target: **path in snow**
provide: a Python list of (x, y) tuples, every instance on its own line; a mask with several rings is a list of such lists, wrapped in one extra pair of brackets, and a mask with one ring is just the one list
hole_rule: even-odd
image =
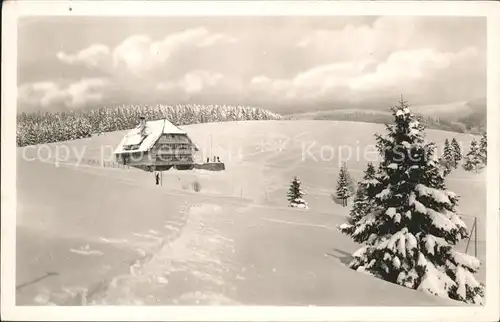
[(220, 215), (221, 207), (213, 204), (201, 204), (186, 208), (188, 220), (179, 237), (169, 243), (164, 244), (153, 256), (146, 261), (138, 261), (131, 266), (130, 272), (114, 277), (108, 286), (88, 299), (88, 304), (95, 305), (157, 305), (190, 304), (214, 305), (225, 304), (239, 304), (229, 296), (236, 291), (224, 276), (231, 264), (223, 254), (230, 254), (234, 251), (231, 239), (225, 237), (215, 229), (213, 223), (216, 216)]

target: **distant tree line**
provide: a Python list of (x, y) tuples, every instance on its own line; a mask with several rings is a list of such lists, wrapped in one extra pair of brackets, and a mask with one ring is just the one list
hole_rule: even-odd
[(160, 105), (155, 106), (139, 105), (124, 105), (87, 110), (64, 112), (47, 112), (21, 113), (17, 115), (17, 133), (16, 137), (18, 146), (23, 146), (64, 141), (86, 138), (99, 133), (126, 130), (135, 127), (140, 116), (145, 117), (146, 121), (166, 119), (177, 125), (184, 125), (200, 123), (251, 120), (274, 120), (281, 119), (280, 115), (264, 109), (244, 106), (216, 105)]
[(446, 138), (444, 145), (444, 152), (440, 159), (440, 163), (443, 167), (443, 171), (445, 176), (449, 175), (454, 169), (457, 169), (458, 165), (463, 161), (462, 167), (467, 171), (473, 171), (477, 173), (487, 166), (487, 134), (485, 131), (478, 142), (476, 139), (472, 139), (469, 150), (465, 156), (462, 155), (462, 151), (460, 145), (454, 137), (451, 142)]
[[(461, 133), (481, 134), (486, 128), (486, 120), (484, 114), (474, 113), (466, 117), (461, 118), (455, 122), (446, 120), (439, 117), (425, 116), (415, 114), (428, 129), (442, 130)], [(327, 113), (314, 115), (311, 119), (318, 120), (332, 120), (349, 121), (364, 122), (380, 124), (386, 124), (392, 122), (392, 115), (390, 114), (367, 112), (358, 111), (354, 112), (350, 111), (346, 111), (345, 113), (340, 112), (332, 113)], [(299, 119), (302, 117), (300, 116), (289, 116), (288, 119)]]
[(482, 109), (477, 109), (479, 110), (475, 111), (468, 115), (459, 119), (458, 122), (464, 125), (466, 130), (466, 131), (477, 134), (486, 130), (486, 111)]

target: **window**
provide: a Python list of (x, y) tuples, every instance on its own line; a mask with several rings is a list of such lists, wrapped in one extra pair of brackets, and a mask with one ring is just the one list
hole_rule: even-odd
[(171, 151), (182, 150), (189, 150), (191, 147), (191, 145), (182, 143), (167, 143), (163, 144), (159, 144), (158, 147), (161, 150)]

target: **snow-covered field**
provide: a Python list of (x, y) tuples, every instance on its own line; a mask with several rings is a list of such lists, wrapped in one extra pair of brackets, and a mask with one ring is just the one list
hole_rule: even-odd
[[(115, 132), (87, 139), (48, 145), (48, 148), (31, 147), (18, 149), (17, 176), (18, 201), (17, 220), (17, 305), (141, 304), (152, 305), (185, 304), (312, 305), (463, 305), (459, 302), (443, 299), (401, 287), (346, 268), (352, 253), (360, 247), (334, 228), (344, 222), (349, 209), (333, 202), (330, 195), (334, 190), (339, 169), (339, 146), (351, 146), (353, 156), (346, 162), (351, 176), (358, 181), (366, 165), (365, 147), (375, 144), (373, 133), (383, 133), (384, 125), (330, 121), (252, 121), (192, 125), (183, 127), (200, 148), (204, 160), (211, 153), (226, 163), (226, 172), (211, 172), (200, 170), (163, 172), (163, 186), (155, 186), (153, 174), (140, 171), (103, 167), (88, 161), (110, 156), (111, 150), (122, 138), (124, 132)], [(477, 280), (484, 282), (486, 198), (485, 171), (477, 174), (457, 169), (447, 179), (448, 189), (460, 195), (459, 210), (470, 230), (475, 215), (478, 220), (478, 258), (484, 263)], [(294, 175), (302, 181), (309, 210), (287, 208), (286, 192)], [(468, 149), (472, 136), (448, 132), (427, 130), (428, 138), (440, 144), (454, 137)], [(64, 158), (67, 147), (71, 154), (67, 161), (55, 162), (56, 150)], [(197, 192), (193, 190), (193, 182), (198, 182), (201, 190)], [(474, 254), (474, 240), (467, 253)], [(366, 152), (373, 158), (373, 149)], [(465, 250), (465, 242), (458, 247)], [(52, 158), (47, 158), (50, 149)]]

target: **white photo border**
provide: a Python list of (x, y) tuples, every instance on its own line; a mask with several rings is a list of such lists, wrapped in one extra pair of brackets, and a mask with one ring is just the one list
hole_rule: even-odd
[[(499, 319), (499, 247), (500, 151), (500, 112), (500, 3), (495, 1), (183, 1), (37, 1), (4, 1), (2, 15), (2, 52), (1, 185), (2, 197), (1, 214), (1, 316), (6, 320), (68, 321), (117, 320), (158, 321), (253, 321), (257, 320), (276, 321), (422, 321), (494, 321)], [(17, 20), (23, 16), (193, 16), (260, 16), (276, 16), (343, 16), (347, 15), (453, 16), (484, 16), (487, 20), (487, 99), (488, 159), (487, 219), (486, 304), (482, 306), (436, 307), (283, 307), (260, 306), (206, 307), (199, 306), (143, 307), (118, 306), (58, 307), (15, 306), (16, 184), (16, 139), (17, 73)]]

